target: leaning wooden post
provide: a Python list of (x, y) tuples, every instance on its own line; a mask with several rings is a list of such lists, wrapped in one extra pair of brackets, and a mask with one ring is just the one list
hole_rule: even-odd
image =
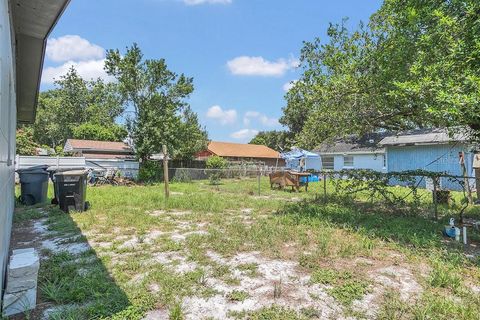
[(437, 203), (438, 205), (437, 198), (437, 189), (438, 177), (432, 177), (433, 183), (433, 196), (434, 214), (435, 220), (438, 220), (438, 210)]
[(163, 145), (163, 168), (164, 172), (165, 198), (168, 199), (169, 197), (169, 182), (168, 163), (168, 158), (167, 149), (166, 145)]
[(465, 155), (463, 151), (459, 153), (460, 163), (462, 170), (464, 181), (465, 186), (467, 193), (468, 204), (472, 206), (473, 202), (472, 194), (469, 182), (468, 177), (467, 169), (465, 163)]

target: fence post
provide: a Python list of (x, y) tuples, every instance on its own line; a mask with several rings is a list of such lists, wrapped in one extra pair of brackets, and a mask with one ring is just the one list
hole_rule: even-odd
[(467, 192), (467, 196), (468, 204), (472, 206), (473, 202), (472, 194), (469, 182), (468, 177), (467, 169), (465, 163), (465, 156), (464, 152), (460, 152), (459, 154), (460, 162), (459, 160), (462, 170), (462, 172), (464, 180), (465, 187)]
[(324, 191), (323, 189), (324, 193), (324, 202), (327, 203), (327, 193), (326, 178), (327, 176), (325, 172), (323, 175), (323, 187)]
[(258, 194), (260, 197), (261, 189), (261, 172), (259, 167), (258, 169), (257, 175), (258, 185)]
[(163, 145), (163, 162), (164, 176), (165, 194), (165, 198), (168, 199), (169, 197), (169, 182), (168, 163), (167, 149), (166, 145)]
[(433, 196), (434, 214), (435, 220), (438, 220), (438, 210), (437, 203), (438, 205), (437, 198), (437, 189), (438, 177), (432, 177), (433, 183)]

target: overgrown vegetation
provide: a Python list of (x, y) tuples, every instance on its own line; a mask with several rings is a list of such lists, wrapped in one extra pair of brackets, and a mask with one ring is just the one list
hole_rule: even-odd
[[(344, 315), (360, 316), (364, 311), (358, 310), (357, 303), (383, 286), (372, 271), (385, 266), (409, 272), (419, 288), (408, 301), (388, 291), (374, 302), (379, 308), (376, 314), (382, 319), (426, 318), (445, 319), (455, 313), (459, 319), (476, 319), (480, 313), (478, 297), (470, 288), (480, 276), (479, 266), (463, 256), (462, 248), (444, 240), (441, 235), (444, 221), (434, 222), (422, 215), (405, 216), (381, 205), (381, 197), (369, 202), (360, 192), (354, 200), (345, 195), (334, 195), (334, 182), (327, 183), (328, 203), (323, 203), (321, 184), (314, 185), (309, 192), (294, 193), (270, 190), (267, 178), (261, 181), (261, 196), (250, 195), (249, 191), (257, 179), (224, 180), (222, 185), (213, 187), (204, 181), (171, 184), (172, 197), (165, 202), (161, 185), (126, 187), (105, 186), (88, 189), (87, 194), (92, 207), (89, 211), (68, 215), (46, 208), (49, 237), (66, 237), (62, 242), (67, 247), (87, 238), (93, 249), (78, 254), (53, 251), (46, 252), (46, 263), (42, 264), (40, 283), (42, 300), (59, 306), (50, 318), (63, 319), (75, 314), (79, 320), (100, 317), (116, 319), (141, 319), (146, 311), (157, 308), (173, 319), (181, 319), (189, 314), (190, 303), (186, 299), (203, 299), (204, 303), (223, 298), (233, 305), (259, 298), (256, 291), (242, 286), (245, 281), (263, 281), (266, 266), (264, 260), (251, 261), (252, 257), (297, 264), (298, 276), (309, 276), (305, 289), (317, 287), (335, 303)], [(292, 289), (289, 276), (270, 280), (265, 296), (272, 300), (273, 306), (261, 306), (256, 310), (229, 312), (230, 316), (240, 319), (309, 319), (322, 314), (318, 308), (297, 305), (286, 307), (275, 306), (275, 301), (290, 301)], [(25, 223), (45, 216), (22, 208), (15, 223)], [(456, 212), (445, 206), (440, 213), (445, 218)], [(242, 254), (254, 253), (246, 262), (236, 262)], [(391, 192), (406, 193), (409, 189), (393, 188)], [(421, 200), (418, 210), (429, 210)], [(310, 299), (319, 300), (312, 291)], [(223, 283), (219, 288), (211, 283)], [(397, 275), (389, 275), (394, 282)], [(474, 210), (468, 215), (478, 215)]]

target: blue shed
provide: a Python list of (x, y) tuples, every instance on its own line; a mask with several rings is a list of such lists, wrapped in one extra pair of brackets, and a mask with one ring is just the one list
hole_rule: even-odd
[[(463, 172), (459, 160), (459, 153), (465, 152), (465, 160), (468, 176), (473, 177), (474, 175), (472, 167), (473, 159), (472, 145), (468, 141), (467, 135), (461, 133), (450, 136), (446, 129), (423, 129), (403, 133), (386, 137), (379, 143), (386, 148), (387, 172), (397, 172), (421, 169), (436, 172), (445, 172), (451, 175), (462, 176)], [(460, 183), (447, 178), (441, 178), (440, 187), (444, 189), (455, 190), (462, 190)], [(426, 178), (419, 182), (419, 187), (426, 187)], [(392, 183), (402, 185), (397, 181)]]

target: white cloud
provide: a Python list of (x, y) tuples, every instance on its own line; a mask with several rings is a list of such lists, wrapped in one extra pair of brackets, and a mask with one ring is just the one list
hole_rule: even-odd
[(237, 112), (235, 109), (223, 110), (220, 106), (216, 105), (215, 105), (211, 107), (210, 107), (207, 112), (207, 117), (213, 119), (220, 121), (221, 125), (231, 124), (235, 122), (237, 118)]
[(105, 54), (105, 49), (97, 45), (91, 43), (87, 40), (77, 35), (67, 35), (57, 38), (52, 38), (47, 41), (46, 54), (49, 59), (55, 62), (76, 61), (83, 61), (98, 60), (103, 58)]
[(256, 120), (265, 126), (272, 127), (277, 126), (279, 123), (277, 118), (271, 118), (267, 116), (266, 115), (256, 111), (247, 111), (244, 116), (243, 121), (244, 125), (248, 126), (251, 122), (251, 120), (255, 119)]
[(205, 4), (228, 4), (232, 3), (232, 0), (183, 0), (184, 3), (191, 6)]
[(287, 92), (291, 89), (292, 89), (296, 82), (298, 82), (298, 80), (293, 80), (289, 82), (288, 82), (283, 85), (283, 89), (286, 93)]
[(73, 66), (81, 77), (86, 80), (94, 80), (98, 78), (101, 78), (108, 82), (113, 81), (113, 77), (107, 75), (104, 69), (104, 58), (99, 60), (79, 61), (77, 62), (73, 61), (69, 61), (59, 66), (52, 67), (48, 67), (43, 70), (42, 77), (42, 82), (45, 84), (52, 84), (56, 80), (67, 73), (69, 69)]
[(232, 74), (236, 75), (255, 76), (281, 76), (285, 74), (288, 70), (298, 67), (298, 60), (292, 58), (288, 59), (279, 59), (275, 61), (269, 61), (260, 56), (255, 57), (245, 56), (241, 56), (233, 59), (227, 62), (227, 66)]
[(249, 140), (255, 136), (260, 131), (253, 129), (241, 129), (241, 130), (234, 132), (231, 135), (230, 133), (230, 137), (239, 140)]

